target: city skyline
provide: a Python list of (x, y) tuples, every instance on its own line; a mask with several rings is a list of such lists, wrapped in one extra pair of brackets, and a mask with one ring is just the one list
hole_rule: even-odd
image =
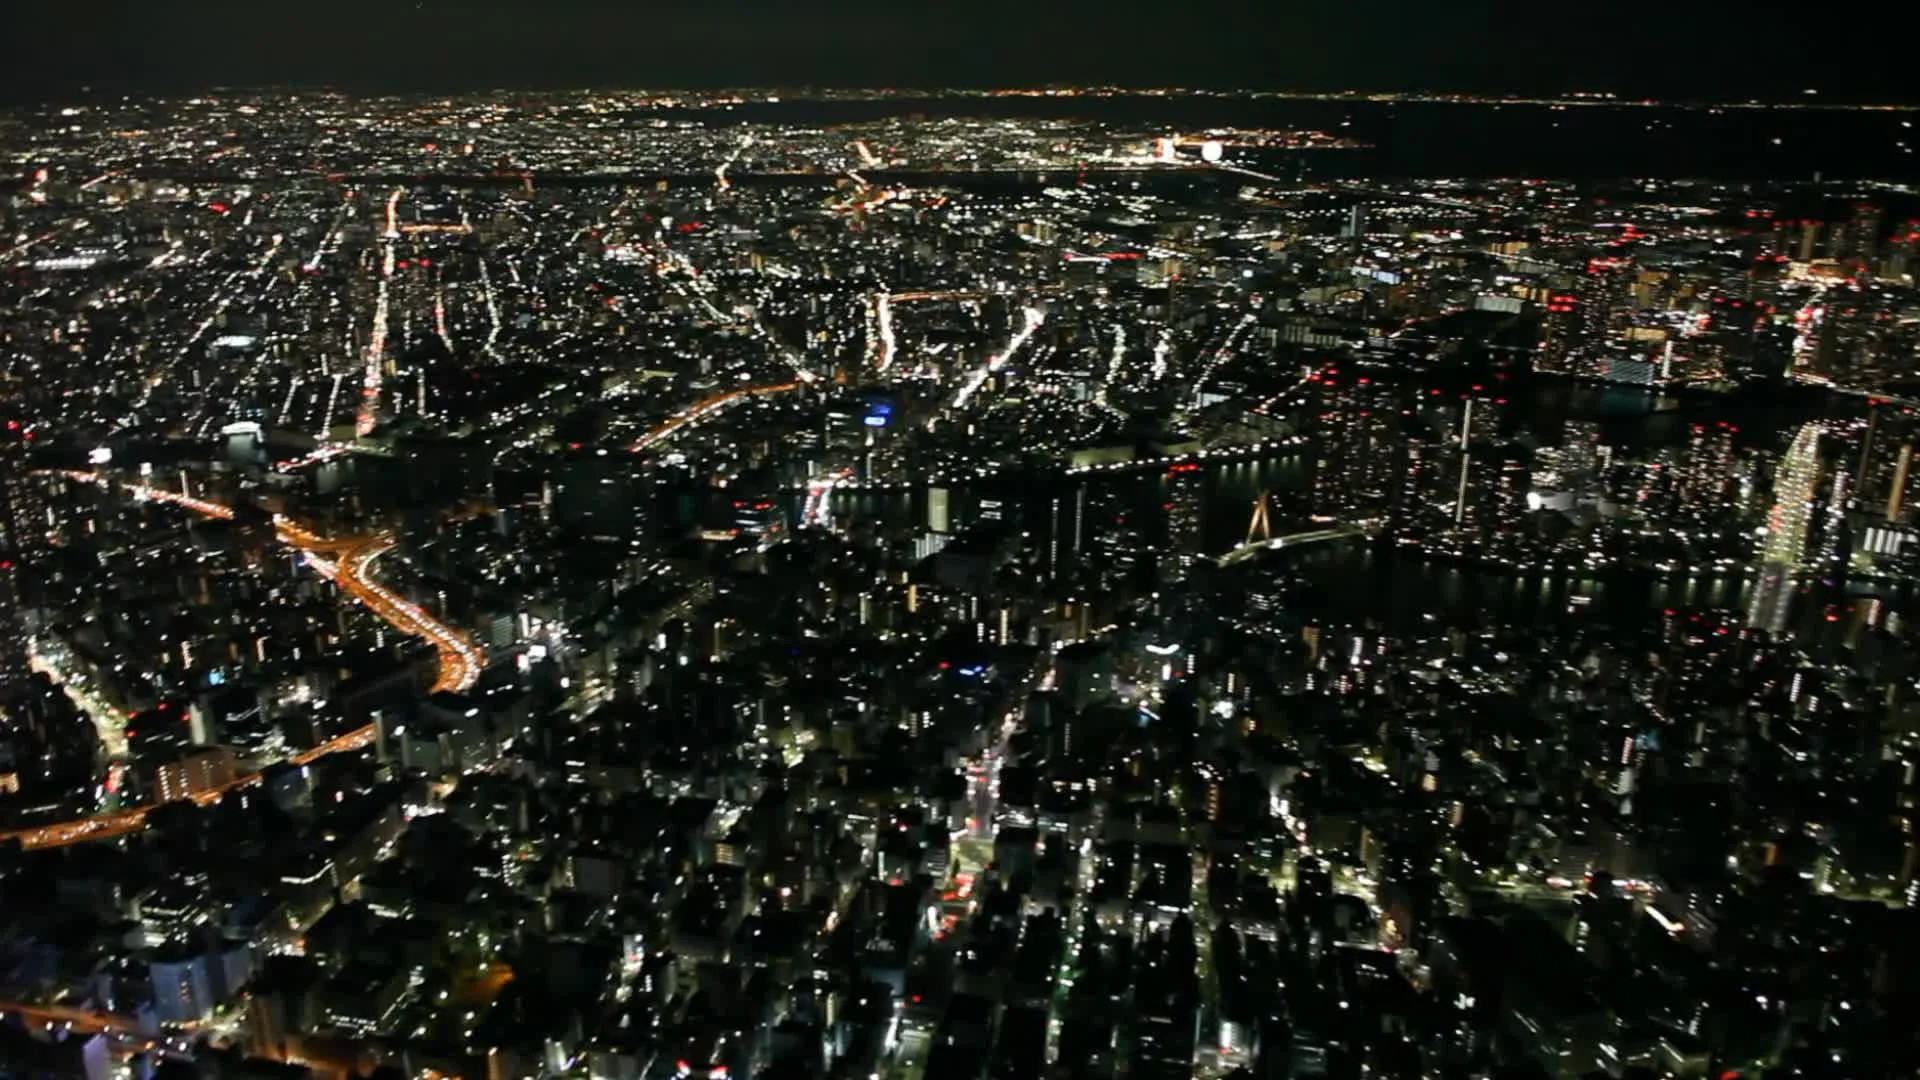
[[(1447, 9), (1403, 0), (1367, 6), (1299, 5), (1283, 10), (1212, 0), (1172, 7), (1135, 0), (1021, 5), (999, 0), (952, 8), (909, 8), (834, 0), (798, 4), (677, 0), (640, 9), (586, 0), (379, 3), (349, 0), (318, 7), (265, 8), (223, 0), (163, 5), (32, 5), (10, 16), (18, 45), (0, 87), (6, 101), (61, 98), (89, 85), (110, 92), (194, 92), (225, 85), (337, 86), (354, 92), (772, 85), (876, 86), (1187, 85), (1215, 88), (1532, 93), (1604, 92), (1685, 99), (1795, 99), (1810, 90), (1843, 101), (1915, 101), (1913, 88), (1901, 77), (1897, 42), (1915, 27), (1911, 11), (1853, 40), (1844, 70), (1808, 65), (1797, 34), (1766, 20), (1737, 18), (1711, 8), (1666, 9), (1651, 26), (1611, 29), (1603, 6)], [(1636, 61), (1684, 43), (1685, 62), (1656, 65)]]
[[(1118, 92), (1073, 85), (1042, 91), (105, 92), (0, 110), (0, 1074), (139, 1080), (1787, 1080), (1913, 1075), (1920, 1059), (1920, 605), (1920, 202), (1914, 108), (1439, 93)], [(430, 1), (378, 12), (351, 2), (324, 14), (202, 6), (245, 25), (171, 49), (153, 11), (102, 32), (96, 64), (140, 32), (174, 65), (221, 46), (273, 63), (292, 41), (377, 67), (457, 16)], [(841, 35), (832, 7), (766, 8), (743, 67)], [(503, 50), (528, 8), (469, 10), (434, 62)], [(849, 40), (870, 50), (910, 43), (949, 12), (879, 14)], [(650, 41), (684, 51), (740, 28), (667, 7)], [(613, 56), (633, 18), (561, 7), (553, 20)], [(1035, 57), (1070, 37), (1073, 7), (1024, 23)], [(1418, 48), (1427, 15), (1395, 29), (1382, 58)], [(1186, 21), (1226, 7), (1113, 10)], [(1329, 33), (1381, 15), (1320, 13)]]

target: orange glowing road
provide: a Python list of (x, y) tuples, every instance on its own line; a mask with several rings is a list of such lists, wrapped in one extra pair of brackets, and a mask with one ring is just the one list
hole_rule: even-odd
[(663, 423), (645, 434), (629, 448), (633, 452), (641, 452), (726, 408), (757, 396), (785, 393), (802, 388), (803, 381), (737, 389), (712, 396), (685, 408)]
[(109, 1013), (57, 1005), (28, 1005), (0, 1001), (0, 1017), (18, 1017), (26, 1022), (50, 1025), (69, 1025), (72, 1030), (85, 1034), (107, 1032), (140, 1035), (135, 1019)]
[[(279, 540), (303, 552), (311, 564), (373, 613), (404, 634), (425, 638), (438, 652), (440, 670), (432, 692), (467, 690), (477, 681), (485, 661), (482, 652), (466, 637), (372, 580), (372, 565), (395, 545), (391, 537), (379, 534), (352, 538), (328, 538), (276, 516), (276, 530)], [(24, 848), (35, 849), (122, 836), (145, 829), (149, 806), (0, 834), (0, 840), (18, 839)], [(335, 753), (361, 749), (373, 743), (375, 728), (366, 724), (291, 757), (292, 764), (303, 765)], [(236, 515), (230, 506), (164, 490), (132, 487), (136, 498), (173, 504), (213, 518), (230, 520)], [(262, 774), (251, 772), (192, 798), (203, 807), (219, 801), (226, 793), (256, 783)], [(103, 483), (105, 478), (93, 473), (67, 472), (67, 477), (84, 482)]]

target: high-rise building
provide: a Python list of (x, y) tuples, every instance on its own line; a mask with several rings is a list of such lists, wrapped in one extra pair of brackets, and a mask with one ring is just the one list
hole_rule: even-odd
[(1822, 429), (1816, 422), (1802, 425), (1779, 465), (1774, 479), (1774, 500), (1758, 553), (1762, 573), (1755, 585), (1748, 622), (1778, 635), (1785, 630), (1795, 584), (1795, 573), (1804, 559), (1811, 531), (1813, 504), (1819, 477), (1819, 443)]
[(17, 421), (8, 421), (0, 437), (0, 693), (21, 685), (29, 673), (28, 628), (24, 621), (20, 579), (22, 563), (46, 548), (51, 521), (42, 480), (32, 475), (25, 457), (26, 433)]
[(1179, 570), (1183, 572), (1202, 556), (1204, 547), (1203, 528), (1203, 474), (1198, 464), (1187, 463), (1172, 465), (1167, 472), (1167, 488), (1165, 505), (1168, 547)]
[(1389, 388), (1367, 377), (1353, 378), (1329, 376), (1321, 381), (1321, 456), (1316, 466), (1313, 483), (1313, 514), (1328, 520), (1352, 520), (1381, 516), (1400, 487), (1396, 480), (1396, 465), (1400, 456), (1400, 412)]
[(1087, 484), (1082, 482), (1067, 492), (1054, 495), (1050, 501), (1048, 542), (1046, 564), (1048, 574), (1055, 579), (1065, 577), (1078, 565), (1087, 543), (1089, 493)]
[(1697, 516), (1712, 517), (1719, 512), (1731, 484), (1733, 464), (1733, 438), (1738, 429), (1724, 421), (1714, 424), (1696, 424), (1691, 427), (1676, 480), (1679, 508)]
[(1542, 372), (1597, 377), (1605, 374), (1604, 351), (1611, 340), (1615, 321), (1625, 311), (1634, 281), (1632, 259), (1618, 257), (1592, 258), (1571, 288), (1551, 294), (1535, 369)]
[(30, 674), (30, 660), (25, 629), (19, 616), (20, 606), (18, 583), (19, 566), (9, 553), (0, 552), (0, 695), (8, 694), (24, 685)]
[(937, 534), (949, 534), (954, 531), (953, 522), (952, 495), (950, 489), (943, 486), (935, 486), (928, 489), (927, 514), (927, 531)]

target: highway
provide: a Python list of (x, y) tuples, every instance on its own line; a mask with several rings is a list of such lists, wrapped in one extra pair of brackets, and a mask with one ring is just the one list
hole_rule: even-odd
[(715, 172), (716, 179), (719, 190), (723, 192), (730, 189), (732, 185), (727, 176), (727, 172), (753, 143), (753, 136), (749, 134), (744, 136), (741, 142), (717, 168)]
[(64, 231), (72, 230), (77, 231), (88, 227), (87, 222), (81, 221), (59, 226), (33, 237), (22, 240), (0, 251), (0, 265), (7, 263), (39, 245), (57, 237)]
[(1192, 396), (1188, 411), (1196, 411), (1202, 407), (1206, 385), (1222, 367), (1228, 365), (1236, 358), (1241, 339), (1257, 322), (1256, 316), (1249, 312), (1221, 335), (1218, 344), (1208, 351), (1205, 365), (1194, 381)]
[(984, 301), (994, 294), (978, 291), (913, 291), (896, 293), (880, 290), (867, 298), (869, 327), (869, 354), (877, 369), (884, 372), (890, 365), (895, 354), (897, 344), (893, 329), (892, 305), (896, 303), (909, 303), (929, 301)]
[[(463, 691), (476, 683), (484, 664), (483, 652), (465, 636), (374, 581), (372, 567), (395, 543), (385, 534), (348, 538), (326, 538), (292, 522), (275, 517), (277, 539), (297, 549), (350, 596), (403, 634), (425, 638), (439, 653), (439, 673), (431, 691)], [(144, 830), (151, 805), (130, 810), (2, 833), (0, 840), (18, 839), (25, 848), (36, 849), (118, 837)], [(230, 506), (160, 489), (133, 487), (129, 489), (138, 499), (169, 503), (212, 518), (230, 520), (236, 515)], [(375, 738), (374, 726), (366, 724), (304, 751), (289, 760), (302, 766), (332, 754), (366, 748)], [(226, 784), (194, 796), (194, 801), (203, 806), (218, 802), (226, 793), (258, 782), (260, 773), (247, 773)], [(103, 484), (106, 478), (96, 473), (70, 472), (63, 474), (78, 481)]]
[(394, 189), (386, 204), (382, 264), (374, 317), (368, 342), (361, 403), (356, 420), (356, 432), (361, 438), (371, 433), (376, 425), (390, 310), (389, 297), (390, 282), (396, 268), (396, 242), (401, 236), (397, 222), (398, 206), (405, 189)]
[(780, 384), (743, 388), (714, 395), (680, 410), (667, 420), (645, 434), (629, 448), (631, 452), (639, 453), (694, 426), (720, 411), (758, 396), (784, 393), (799, 389), (805, 384), (800, 381)]
[(873, 303), (874, 320), (877, 336), (874, 340), (876, 346), (875, 367), (883, 372), (888, 368), (895, 353), (897, 343), (893, 329), (892, 312), (893, 299), (890, 293), (880, 292)]
[(1021, 349), (1045, 321), (1045, 313), (1041, 308), (1029, 307), (1024, 310), (1025, 321), (1021, 329), (1012, 338), (1006, 348), (968, 376), (951, 402), (949, 408), (956, 411), (964, 408), (976, 392), (983, 386), (987, 379), (1000, 370), (1011, 357)]

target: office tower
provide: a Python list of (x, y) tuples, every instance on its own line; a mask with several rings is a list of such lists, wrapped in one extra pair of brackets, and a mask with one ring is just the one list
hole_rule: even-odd
[(1400, 475), (1400, 486), (1390, 509), (1390, 521), (1396, 529), (1414, 532), (1438, 524), (1443, 491), (1449, 474), (1447, 468), (1451, 458), (1445, 446), (1423, 432), (1410, 432), (1406, 438), (1404, 463)]
[(1187, 463), (1171, 466), (1166, 473), (1167, 488), (1164, 505), (1167, 527), (1167, 544), (1177, 568), (1182, 573), (1202, 557), (1204, 546), (1202, 509), (1204, 477), (1198, 464)]
[(1321, 456), (1317, 462), (1313, 484), (1313, 514), (1327, 520), (1353, 520), (1376, 517), (1386, 511), (1390, 496), (1397, 490), (1396, 463), (1399, 458), (1399, 415), (1388, 388), (1366, 378), (1349, 379), (1329, 377), (1321, 383)]
[(1609, 464), (1611, 456), (1610, 449), (1603, 443), (1600, 425), (1590, 421), (1568, 421), (1563, 428), (1559, 453), (1564, 483), (1577, 483), (1596, 484)]
[(1902, 513), (1913, 454), (1913, 444), (1909, 442), (1902, 445), (1898, 453), (1889, 485), (1885, 511), (1885, 520), (1890, 523), (1899, 522)]
[(1085, 482), (1074, 486), (1070, 491), (1053, 495), (1049, 507), (1049, 527), (1046, 566), (1048, 574), (1056, 579), (1067, 576), (1081, 561), (1087, 542), (1089, 491)]
[(21, 582), (22, 563), (47, 547), (50, 518), (41, 479), (32, 475), (25, 459), (25, 434), (18, 422), (9, 422), (0, 442), (0, 692), (10, 691), (23, 685), (29, 673), (29, 649), (28, 628), (23, 617)]
[(1349, 241), (1349, 246), (1356, 249), (1363, 243), (1366, 233), (1366, 207), (1362, 203), (1357, 203), (1349, 209), (1347, 219), (1342, 228), (1341, 236)]
[(1808, 219), (1800, 221), (1795, 247), (1794, 256), (1795, 260), (1801, 262), (1810, 262), (1816, 257), (1825, 223), (1815, 220)]
[(948, 488), (941, 486), (928, 488), (927, 517), (927, 531), (937, 534), (949, 534), (953, 532), (952, 494)]
[(1884, 208), (1871, 204), (1861, 204), (1855, 208), (1854, 218), (1850, 223), (1843, 243), (1835, 253), (1836, 258), (1858, 267), (1872, 267), (1877, 260), (1884, 215)]
[[(1507, 411), (1507, 399), (1470, 396), (1463, 399), (1459, 417), (1453, 429), (1454, 467), (1454, 488), (1451, 498), (1451, 518), (1454, 525), (1481, 528), (1505, 528), (1517, 523), (1529, 484), (1523, 479), (1516, 493), (1510, 490), (1518, 475), (1526, 472), (1524, 465), (1503, 456), (1488, 456), (1488, 451), (1499, 442)], [(1513, 495), (1513, 506), (1506, 505), (1506, 496)]]
[(28, 557), (46, 548), (50, 522), (48, 507), (41, 480), (32, 475), (18, 447), (10, 446), (0, 449), (0, 549), (16, 557)]
[(30, 673), (30, 658), (26, 629), (20, 617), (20, 599), (18, 593), (19, 563), (8, 554), (0, 553), (0, 694), (8, 694), (24, 685)]
[(1627, 307), (1634, 278), (1631, 258), (1608, 257), (1592, 259), (1570, 289), (1551, 295), (1541, 343), (1535, 362), (1536, 371), (1592, 377), (1605, 372), (1600, 357), (1610, 341), (1614, 323)]
[(1696, 517), (1710, 517), (1718, 513), (1726, 498), (1731, 484), (1733, 461), (1733, 440), (1737, 428), (1723, 421), (1710, 425), (1697, 423), (1691, 427), (1676, 479), (1678, 504), (1682, 510)]

